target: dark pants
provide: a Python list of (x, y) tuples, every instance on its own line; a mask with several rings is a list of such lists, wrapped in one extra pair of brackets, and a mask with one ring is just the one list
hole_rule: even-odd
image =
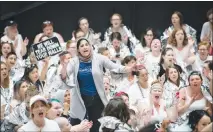
[[(99, 117), (100, 118), (104, 108), (104, 106), (98, 94), (94, 96), (88, 96), (82, 95), (82, 98), (84, 102), (87, 112), (85, 116), (85, 119), (89, 119), (88, 120), (93, 122), (93, 125), (91, 129), (90, 128), (90, 132), (97, 132), (99, 131), (100, 123), (98, 121)], [(70, 122), (72, 125), (76, 125), (80, 123), (81, 121), (79, 119), (75, 119), (71, 118)]]

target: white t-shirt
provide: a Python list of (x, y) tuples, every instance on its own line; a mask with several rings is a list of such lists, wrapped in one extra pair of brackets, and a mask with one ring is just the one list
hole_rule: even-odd
[(129, 88), (128, 92), (127, 92), (129, 96), (129, 100), (130, 106), (135, 105), (137, 105), (137, 103), (146, 103), (148, 106), (150, 102), (149, 100), (150, 100), (149, 96), (150, 98), (150, 90), (149, 86), (148, 88), (139, 88), (137, 81), (136, 83), (135, 83)]
[(153, 56), (152, 53), (153, 52), (149, 52), (147, 55), (146, 57), (145, 55), (145, 66), (147, 69), (149, 74), (154, 78), (156, 78), (152, 76), (154, 70), (156, 70), (156, 65), (157, 67), (160, 61), (161, 54), (157, 57)]
[(33, 121), (31, 120), (26, 124), (22, 126), (22, 127), (18, 129), (18, 132), (28, 132), (32, 131), (36, 132), (34, 131), (39, 132), (39, 131), (44, 132), (61, 132), (61, 131), (58, 125), (55, 121), (47, 119), (46, 117), (45, 119), (45, 126), (41, 129), (35, 125)]

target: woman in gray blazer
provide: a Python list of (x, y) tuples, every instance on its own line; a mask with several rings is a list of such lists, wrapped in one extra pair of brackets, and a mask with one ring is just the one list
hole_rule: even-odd
[(68, 64), (64, 64), (61, 72), (61, 76), (65, 83), (72, 89), (71, 96), (72, 99), (70, 107), (70, 115), (72, 118), (72, 126), (78, 123), (74, 119), (78, 119), (80, 124), (80, 120), (87, 118), (93, 122), (93, 126), (91, 129), (92, 132), (95, 132), (99, 130), (100, 123), (96, 120), (101, 117), (101, 113), (108, 102), (104, 90), (103, 75), (103, 68), (106, 68), (114, 72), (121, 73), (125, 73), (133, 71), (135, 68), (135, 66), (131, 67), (125, 67), (114, 63), (106, 57), (102, 55), (94, 53), (92, 49), (92, 46), (86, 38), (80, 38), (77, 43), (77, 56), (71, 60)]

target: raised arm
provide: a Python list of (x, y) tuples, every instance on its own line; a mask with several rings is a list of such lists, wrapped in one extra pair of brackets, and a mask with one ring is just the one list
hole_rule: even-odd
[(100, 60), (101, 58), (103, 62), (103, 66), (108, 69), (117, 73), (126, 73), (131, 72), (134, 67), (131, 67), (119, 65), (114, 63), (108, 58), (102, 55), (100, 55)]
[(178, 114), (179, 116), (183, 114), (183, 112), (184, 114), (186, 110), (187, 112), (187, 110), (193, 102), (194, 101), (194, 97), (190, 99), (190, 102), (189, 100), (187, 104), (186, 100), (185, 89), (187, 88), (182, 88), (179, 92), (179, 100), (177, 101), (179, 101), (177, 105), (179, 106), (177, 106), (178, 110)]

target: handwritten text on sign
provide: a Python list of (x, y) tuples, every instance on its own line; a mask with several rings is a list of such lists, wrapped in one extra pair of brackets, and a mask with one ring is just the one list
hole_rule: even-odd
[(53, 56), (61, 52), (62, 51), (62, 47), (61, 47), (59, 42), (57, 38), (55, 37), (48, 39), (39, 43), (33, 45), (34, 52), (36, 57), (38, 61), (41, 60), (42, 60), (49, 56)]

